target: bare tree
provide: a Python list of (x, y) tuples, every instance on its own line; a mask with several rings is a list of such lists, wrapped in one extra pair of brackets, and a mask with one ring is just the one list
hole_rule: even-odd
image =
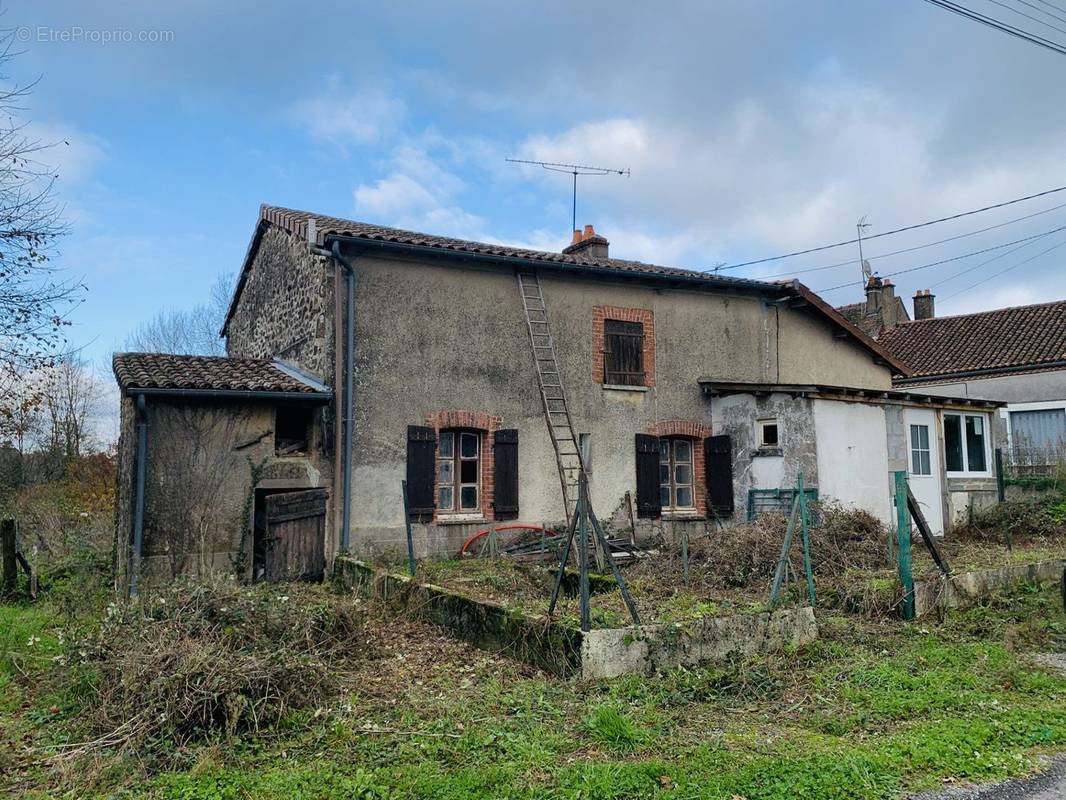
[[(27, 392), (28, 382), (39, 371), (54, 365), (65, 349), (67, 316), (80, 299), (85, 287), (77, 280), (65, 278), (52, 263), (59, 238), (67, 231), (55, 195), (55, 172), (38, 159), (54, 144), (27, 137), (24, 124), (15, 119), (32, 86), (11, 85), (0, 89), (0, 418), (17, 414), (19, 398), (37, 401), (37, 396)], [(0, 36), (0, 70), (15, 57), (13, 33)], [(0, 71), (0, 81), (6, 83), (9, 78)]]
[(234, 282), (233, 273), (219, 275), (212, 287), (210, 299), (187, 310), (163, 309), (151, 319), (140, 326), (127, 339), (123, 347), (128, 351), (159, 352), (192, 355), (225, 355), (224, 341), (219, 333), (225, 319)]
[(43, 392), (44, 427), (47, 438), (42, 449), (47, 450), (58, 460), (67, 461), (81, 457), (91, 441), (90, 423), (96, 409), (99, 393), (97, 377), (86, 361), (71, 356), (65, 358), (47, 371)]

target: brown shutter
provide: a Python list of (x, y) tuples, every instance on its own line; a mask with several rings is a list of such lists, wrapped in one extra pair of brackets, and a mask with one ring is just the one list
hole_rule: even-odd
[(518, 431), (514, 429), (495, 430), (494, 437), (494, 498), (493, 503), (495, 520), (508, 520), (517, 518), (519, 510), (518, 495)]
[(436, 435), (434, 427), (408, 426), (407, 433), (407, 478), (408, 510), (411, 521), (431, 521), (435, 510), (434, 490), (436, 465)]
[(718, 435), (704, 439), (704, 448), (708, 511), (718, 516), (730, 516), (734, 510), (733, 463), (732, 462), (732, 441), (730, 435)]
[(660, 484), (660, 452), (659, 437), (651, 435), (638, 433), (635, 438), (637, 514), (639, 518), (657, 518), (661, 516)]

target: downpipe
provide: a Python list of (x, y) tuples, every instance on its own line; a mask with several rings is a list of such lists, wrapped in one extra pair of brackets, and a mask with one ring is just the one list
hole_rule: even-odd
[(345, 276), (346, 303), (345, 316), (345, 366), (343, 408), (342, 415), (343, 433), (342, 502), (341, 552), (347, 552), (350, 548), (351, 479), (352, 475), (352, 432), (354, 373), (354, 342), (355, 308), (354, 267), (341, 253), (339, 242), (335, 239), (332, 243), (332, 257), (343, 268)]

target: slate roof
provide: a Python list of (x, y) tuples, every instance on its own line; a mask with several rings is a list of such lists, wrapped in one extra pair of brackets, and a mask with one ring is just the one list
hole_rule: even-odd
[(122, 389), (185, 389), (252, 392), (287, 392), (306, 393), (310, 396), (323, 394), (325, 387), (272, 360), (134, 352), (130, 353), (115, 353), (112, 360), (113, 370)]
[(1066, 361), (1066, 299), (1043, 304), (1013, 307), (978, 313), (904, 322), (881, 334), (878, 341), (912, 369), (911, 379), (986, 370), (1016, 368), (1020, 371)]

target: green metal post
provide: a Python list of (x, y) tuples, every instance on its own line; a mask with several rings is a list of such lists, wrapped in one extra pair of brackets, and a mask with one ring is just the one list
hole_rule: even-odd
[(807, 583), (809, 600), (812, 607), (816, 605), (816, 597), (810, 549), (809, 522), (809, 511), (807, 507), (806, 493), (802, 472), (798, 476), (798, 491), (802, 540), (804, 565)]
[(794, 499), (791, 513), (785, 535), (780, 558), (775, 573), (770, 598), (770, 604), (774, 603), (778, 598), (782, 583), (784, 579), (788, 561), (788, 556), (799, 511), (799, 496), (797, 495)]
[(906, 471), (896, 471), (895, 476), (895, 495), (897, 526), (898, 575), (904, 594), (902, 611), (904, 620), (913, 620), (915, 616), (915, 602), (911, 560), (910, 539), (910, 519), (908, 507), (908, 488)]

